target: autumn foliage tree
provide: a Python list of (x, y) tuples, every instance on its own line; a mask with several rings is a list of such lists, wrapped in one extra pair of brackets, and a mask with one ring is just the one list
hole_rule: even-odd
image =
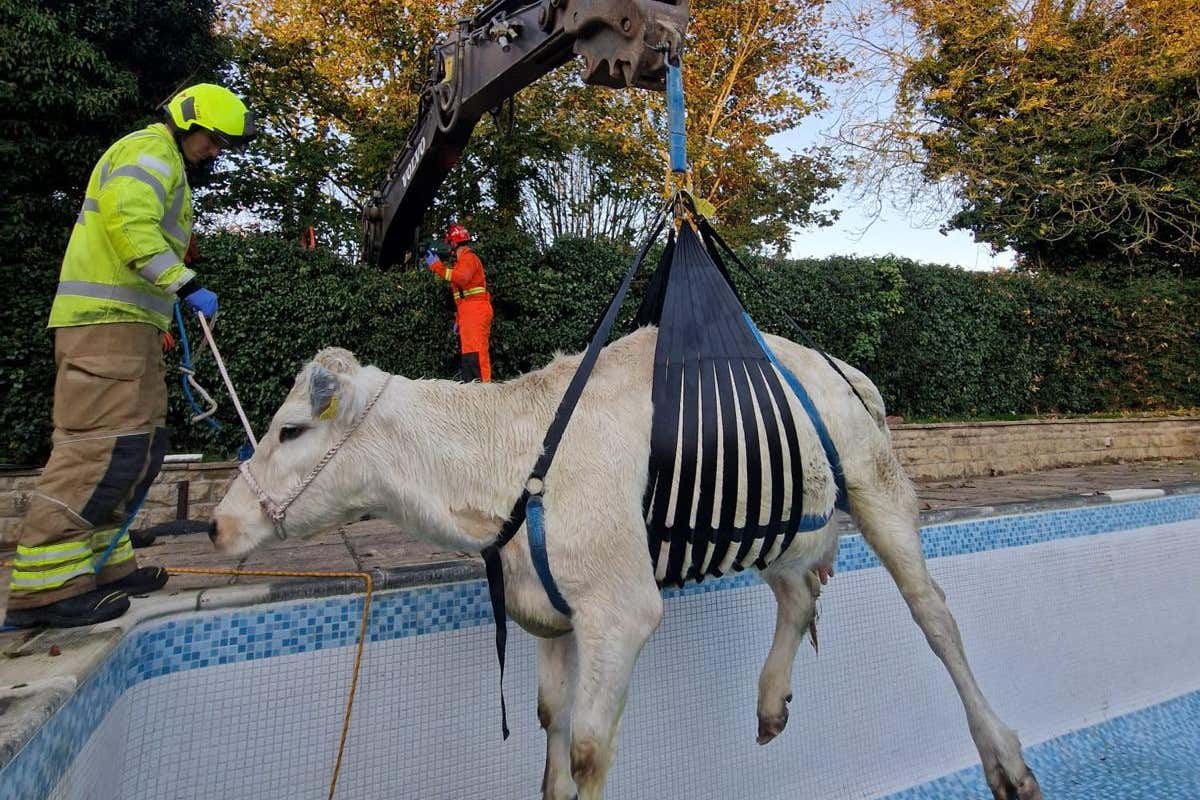
[(912, 22), (914, 37), (902, 60), (903, 72), (890, 123), (876, 128), (869, 145), (903, 163), (914, 164), (933, 186), (949, 187), (960, 206), (946, 226), (968, 230), (998, 248), (1012, 247), (1027, 268), (1110, 278), (1156, 270), (1200, 276), (1200, 82), (1200, 3), (1171, 0), (1038, 0), (1025, 4), (1001, 0), (892, 0), (892, 6)]
[(752, 0), (737, 2), (706, 1), (693, 3), (685, 86), (689, 104), (689, 147), (695, 191), (713, 205), (723, 226), (733, 239), (749, 245), (769, 246), (778, 253), (785, 253), (793, 226), (832, 224), (836, 214), (816, 210), (842, 181), (830, 152), (820, 147), (784, 156), (769, 146), (770, 137), (793, 128), (828, 104), (823, 85), (841, 79), (849, 65), (829, 47), (824, 0)]
[(413, 0), (231, 0), (223, 4), (222, 29), (232, 41), (239, 86), (260, 118), (262, 131), (253, 148), (232, 157), (235, 168), (222, 173), (222, 185), (207, 200), (230, 210), (251, 209), (250, 224), (268, 224), (292, 236), (311, 224), (324, 240), (347, 244), (356, 238), (358, 209), (362, 196), (375, 186), (393, 155), (400, 149), (416, 111), (420, 89), (429, 71), (424, 59), (436, 33), (451, 28), (464, 3)]
[[(248, 205), (287, 231), (318, 223), (343, 242), (356, 238), (357, 204), (375, 186), (413, 125), (420, 91), (429, 74), (428, 52), (437, 35), (453, 30), (455, 21), (479, 9), (481, 2), (402, 0), (233, 0), (226, 5), (225, 30), (236, 40), (238, 68), (251, 102), (264, 111), (268, 125), (263, 141), (223, 178), (233, 205)], [(714, 205), (736, 242), (782, 247), (792, 226), (830, 221), (830, 213), (813, 211), (837, 181), (831, 158), (820, 152), (780, 155), (768, 146), (768, 137), (790, 128), (825, 103), (821, 82), (838, 77), (845, 65), (825, 46), (820, 22), (825, 0), (692, 1), (685, 62), (693, 188)], [(435, 215), (510, 221), (550, 241), (557, 236), (582, 234), (621, 239), (639, 230), (645, 208), (667, 189), (663, 102), (658, 93), (584, 87), (573, 62), (519, 94), (510, 130), (485, 118), (440, 194)]]
[[(848, 65), (829, 45), (825, 0), (739, 0), (735, 2), (692, 0), (684, 60), (684, 78), (687, 109), (689, 174), (684, 181), (698, 196), (711, 203), (729, 239), (753, 249), (786, 250), (791, 231), (796, 226), (831, 224), (836, 213), (818, 208), (841, 182), (836, 162), (826, 149), (813, 148), (801, 153), (781, 154), (769, 145), (770, 137), (788, 130), (827, 105), (825, 85), (844, 76)], [(620, 181), (608, 191), (637, 193), (646, 204), (675, 184), (669, 177), (665, 136), (665, 98), (659, 93), (601, 91), (575, 85), (556, 90), (556, 101), (545, 108), (546, 129), (558, 132), (563, 146), (584, 154)], [(564, 169), (578, 168), (577, 163), (566, 161)]]

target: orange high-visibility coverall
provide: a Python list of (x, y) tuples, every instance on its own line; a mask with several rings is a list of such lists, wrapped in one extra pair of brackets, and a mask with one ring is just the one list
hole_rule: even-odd
[(449, 281), (456, 304), (456, 323), (460, 340), (461, 372), (463, 381), (479, 380), (483, 382), (490, 382), (491, 376), (489, 352), (490, 330), (493, 314), (482, 262), (468, 246), (462, 245), (458, 248), (454, 267), (448, 267), (439, 260), (435, 260), (429, 267), (436, 276)]

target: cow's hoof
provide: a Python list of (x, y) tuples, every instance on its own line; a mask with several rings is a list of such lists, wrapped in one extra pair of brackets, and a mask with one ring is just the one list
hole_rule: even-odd
[(1039, 785), (1032, 771), (1029, 769), (1024, 777), (1013, 786), (1013, 790), (1009, 795), (1014, 800), (1043, 800), (1043, 795)]
[(998, 785), (991, 785), (993, 796), (998, 800), (1043, 800), (1043, 795), (1034, 773), (1026, 767), (1024, 776), (1014, 782), (1005, 771), (1000, 770)]
[(789, 716), (789, 712), (787, 704), (792, 698), (790, 694), (785, 698), (781, 713), (777, 715), (766, 715), (760, 714), (758, 718), (758, 732), (756, 740), (758, 745), (765, 745), (778, 736), (786, 727)]

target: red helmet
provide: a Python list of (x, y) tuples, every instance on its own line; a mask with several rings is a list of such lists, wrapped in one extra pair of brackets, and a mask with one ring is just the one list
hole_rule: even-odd
[(455, 245), (469, 241), (471, 237), (467, 229), (459, 223), (452, 223), (449, 227), (444, 239), (447, 245)]

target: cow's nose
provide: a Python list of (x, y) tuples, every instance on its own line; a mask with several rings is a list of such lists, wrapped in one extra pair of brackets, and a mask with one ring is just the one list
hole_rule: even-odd
[(213, 543), (215, 544), (218, 536), (218, 532), (216, 520), (209, 522), (208, 529), (208, 536)]

